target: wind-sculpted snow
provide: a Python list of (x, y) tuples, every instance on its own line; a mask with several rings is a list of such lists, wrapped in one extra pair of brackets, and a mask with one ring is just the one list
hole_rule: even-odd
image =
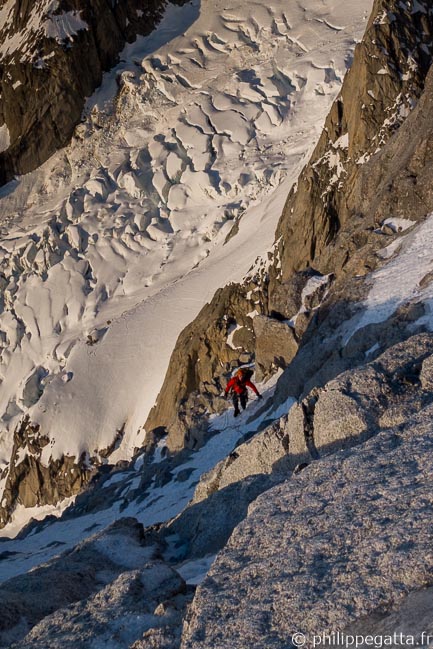
[[(0, 421), (2, 430), (1, 467), (6, 469), (12, 446), (12, 432), (26, 413), (52, 441), (43, 454), (45, 462), (64, 453), (77, 457), (108, 447), (119, 433), (124, 439), (112, 459), (128, 457), (143, 440), (142, 426), (160, 388), (176, 337), (220, 285), (242, 278), (256, 257), (271, 247), (276, 223), (288, 192), (319, 133), (324, 116), (339, 89), (357, 39), (361, 36), (371, 3), (330, 1), (318, 4), (311, 0), (301, 8), (275, 0), (270, 5), (237, 3), (227, 10), (223, 3), (202, 2), (199, 19), (189, 28), (189, 12), (197, 12), (197, 1), (183, 7), (170, 7), (156, 32), (125, 49), (122, 61), (87, 104), (87, 116), (69, 147), (46, 163), (39, 171), (17, 179), (2, 189), (0, 202), (1, 222), (0, 264), (3, 310), (0, 317), (1, 377)], [(234, 221), (241, 219), (239, 234), (223, 246)], [(184, 22), (185, 33), (170, 42)]]

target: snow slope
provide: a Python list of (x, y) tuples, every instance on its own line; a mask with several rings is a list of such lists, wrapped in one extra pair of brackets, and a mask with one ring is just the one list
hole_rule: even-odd
[[(68, 502), (63, 502), (63, 506), (30, 509), (18, 508), (13, 515), (13, 521), (0, 531), (0, 583), (47, 561), (57, 554), (73, 547), (91, 534), (103, 529), (118, 519), (131, 516), (141, 522), (145, 528), (157, 523), (166, 522), (181, 512), (191, 500), (200, 477), (211, 469), (231, 452), (242, 437), (263, 428), (268, 412), (255, 415), (260, 408), (259, 401), (250, 403), (247, 411), (234, 421), (232, 410), (213, 418), (211, 430), (214, 434), (204, 446), (194, 453), (187, 453), (183, 461), (174, 468), (169, 464), (169, 479), (161, 484), (154, 477), (150, 484), (143, 484), (143, 464), (150, 460), (142, 454), (124, 470), (117, 471), (99, 487), (103, 493), (102, 504), (94, 511), (89, 507), (80, 508), (79, 503), (74, 507), (73, 498)], [(258, 384), (266, 400), (272, 396), (278, 376), (276, 374), (267, 386)], [(30, 519), (38, 520), (51, 516), (25, 534), (15, 537)], [(163, 466), (162, 441), (151, 459), (154, 465)], [(289, 409), (294, 400), (289, 400), (284, 411)], [(181, 476), (188, 472), (187, 480)], [(252, 416), (255, 421), (248, 421)]]
[[(0, 318), (0, 470), (6, 466), (10, 456), (13, 430), (26, 413), (51, 439), (43, 460), (66, 453), (77, 457), (83, 450), (93, 455), (110, 444), (120, 430), (124, 439), (110, 460), (128, 458), (144, 439), (142, 425), (160, 389), (176, 338), (220, 285), (242, 278), (256, 258), (272, 246), (275, 226), (290, 188), (317, 139), (326, 114), (341, 85), (341, 81), (371, 9), (371, 0), (306, 0), (302, 5), (276, 0), (267, 3), (193, 1), (181, 8), (170, 6), (157, 31), (125, 48), (120, 65), (106, 77), (101, 88), (88, 102), (87, 115), (72, 142), (37, 171), (6, 185), (0, 193), (0, 283), (3, 290), (3, 308)], [(239, 233), (223, 246), (233, 222), (240, 218)]]

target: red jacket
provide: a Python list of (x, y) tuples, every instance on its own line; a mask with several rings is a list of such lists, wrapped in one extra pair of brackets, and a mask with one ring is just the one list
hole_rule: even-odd
[(257, 396), (259, 396), (259, 393), (256, 387), (252, 382), (248, 380), (244, 381), (245, 380), (241, 380), (235, 375), (228, 383), (225, 390), (226, 396), (231, 389), (239, 395), (245, 392), (248, 386), (254, 391)]

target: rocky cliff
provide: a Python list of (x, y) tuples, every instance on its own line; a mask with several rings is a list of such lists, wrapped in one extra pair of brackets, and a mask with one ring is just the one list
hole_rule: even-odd
[[(40, 533), (54, 545), (51, 560), (24, 574), (19, 573), (0, 585), (4, 613), (0, 627), (0, 646), (35, 648), (90, 647), (103, 640), (115, 648), (148, 649), (263, 647), (288, 649), (296, 632), (305, 634), (307, 648), (323, 633), (392, 634), (398, 630), (419, 637), (431, 627), (431, 568), (430, 538), (433, 377), (432, 334), (423, 332), (393, 346), (375, 360), (340, 375), (321, 388), (316, 388), (287, 414), (238, 447), (200, 479), (190, 502), (178, 515), (164, 523), (144, 529), (135, 518), (127, 517), (98, 532), (109, 518), (110, 506), (118, 506), (125, 517), (133, 507), (148, 501), (154, 483), (156, 499), (173, 480), (178, 492), (190, 459), (192, 466), (199, 464), (197, 453), (183, 452), (169, 459), (103, 476), (66, 515), (63, 524), (73, 538), (82, 526), (85, 540), (58, 554), (66, 540), (60, 524), (32, 524), (14, 544), (16, 558), (3, 553), (2, 558), (25, 563), (24, 548), (28, 552)], [(197, 574), (205, 574), (212, 563), (209, 573), (196, 590)]]
[[(274, 254), (268, 263), (255, 264), (243, 284), (224, 287), (180, 336), (160, 398), (147, 423), (150, 446), (166, 427), (169, 447), (180, 452), (161, 458), (161, 448), (110, 474), (100, 474), (59, 524), (32, 525), (1, 557), (18, 561), (17, 573), (0, 587), (5, 613), (0, 631), (2, 647), (91, 647), (100, 642), (118, 649), (288, 648), (324, 644), (323, 634), (378, 634), (377, 646), (402, 646), (384, 641), (384, 634), (407, 633), (407, 645), (427, 646), (422, 637), (431, 631), (432, 556), (431, 552), (433, 355), (431, 243), (433, 239), (432, 194), (433, 71), (429, 71), (433, 12), (425, 2), (376, 1), (374, 12), (341, 93), (328, 118), (322, 138), (286, 205), (279, 224)], [(206, 426), (206, 414), (225, 410), (220, 395), (229, 373), (239, 365), (254, 362), (261, 379), (281, 370), (274, 397), (258, 409), (236, 445)], [(15, 438), (14, 455), (19, 461), (23, 447), (35, 467), (42, 449), (35, 445), (28, 425)], [(120, 515), (147, 518), (147, 530), (130, 517), (101, 532), (101, 527)], [(199, 478), (200, 459), (208, 444), (212, 468)], [(186, 576), (189, 570), (207, 572), (198, 589)], [(31, 556), (32, 542), (39, 533), (39, 560)], [(88, 539), (68, 546), (71, 531)], [(24, 498), (42, 490), (32, 485), (22, 491)], [(38, 561), (46, 564), (23, 574)], [(58, 547), (69, 548), (57, 557)]]
[[(178, 413), (194, 411), (196, 401), (202, 402), (202, 411), (213, 412), (221, 407), (218, 399), (204, 399), (205, 385), (212, 384), (211, 392), (218, 392), (235, 366), (254, 358), (259, 375), (266, 377), (278, 367), (286, 368), (276, 397), (281, 403), (290, 395), (297, 397), (314, 385), (323, 383), (345, 369), (362, 361), (365, 353), (378, 341), (376, 353), (408, 335), (407, 326), (420, 317), (422, 309), (406, 305), (402, 312), (394, 315), (394, 322), (361, 332), (342, 350), (343, 331), (339, 340), (333, 335), (344, 321), (349, 320), (368, 292), (369, 274), (385, 260), (377, 252), (402, 234), (392, 219), (402, 217), (416, 221), (422, 219), (433, 209), (433, 196), (431, 192), (432, 76), (429, 72), (432, 47), (433, 16), (430, 4), (377, 0), (363, 40), (356, 48), (353, 64), (345, 79), (342, 90), (327, 119), (320, 141), (287, 201), (278, 226), (274, 253), (270, 263), (254, 269), (243, 284), (225, 287), (179, 337), (159, 399), (145, 426), (148, 432), (161, 424), (169, 430), (169, 445), (173, 450), (182, 447), (191, 435), (191, 423)], [(238, 338), (234, 346), (228, 338), (231, 326)], [(201, 363), (194, 363), (200, 350)]]
[[(0, 193), (3, 221), (0, 282), (5, 310), (0, 309), (1, 393), (0, 403), (1, 435), (1, 522), (31, 515), (28, 508), (54, 504), (79, 490), (89, 478), (89, 465), (100, 465), (100, 452), (120, 436), (119, 444), (107, 461), (113, 463), (131, 458), (144, 441), (142, 425), (156, 397), (177, 335), (227, 277), (242, 277), (252, 259), (272, 244), (275, 227), (291, 182), (298, 173), (300, 160), (318, 136), (324, 117), (338, 91), (356, 40), (362, 35), (372, 0), (353, 4), (347, 24), (344, 3), (306, 1), (302, 6), (277, 0), (259, 10), (239, 0), (228, 10), (223, 1), (195, 0), (186, 6), (169, 8), (154, 35), (124, 49), (122, 59), (87, 104), (95, 107), (76, 131), (70, 145), (50, 158), (41, 168), (16, 180)], [(232, 312), (214, 312), (228, 343), (225, 354), (229, 368), (254, 359), (248, 349), (255, 337), (262, 341), (254, 349), (257, 365), (265, 378), (297, 351), (297, 341), (292, 329), (266, 314), (266, 276), (254, 267), (249, 285), (232, 296)], [(206, 434), (206, 410), (226, 407), (218, 398), (223, 386), (212, 383), (222, 356), (218, 345), (208, 351), (205, 336), (202, 345), (176, 379), (176, 399), (187, 398), (198, 374), (203, 374), (201, 393), (179, 407), (179, 443), (197, 447)], [(59, 11), (51, 6), (52, 14), (42, 20), (63, 29), (62, 38), (83, 36), (84, 10)], [(327, 280), (307, 271), (305, 278), (317, 282), (317, 292), (308, 296), (308, 303), (317, 304), (327, 289)], [(237, 235), (228, 231), (243, 213), (245, 217)], [(270, 188), (279, 185), (277, 207)], [(267, 216), (253, 205), (263, 200)], [(198, 368), (214, 358), (207, 373)], [(38, 31), (36, 18), (27, 24)], [(28, 415), (29, 427), (21, 425)]]
[[(151, 32), (160, 19), (167, 4), (166, 0), (133, 0), (121, 3), (98, 0), (83, 3), (79, 0), (41, 1), (2, 0), (0, 4), (0, 184), (4, 183), (17, 174), (24, 174), (36, 168), (58, 149), (68, 142), (81, 118), (86, 99), (101, 82), (103, 73), (114, 65), (124, 45), (134, 40), (138, 34), (146, 35)], [(183, 4), (185, 0), (175, 0), (175, 4)]]
[(323, 642), (324, 635), (334, 634), (334, 646), (347, 646), (343, 637), (357, 632), (362, 636), (377, 634), (376, 645), (400, 646), (398, 642), (423, 646), (422, 633), (428, 634), (431, 629), (431, 553), (428, 548), (431, 529), (431, 491), (432, 409), (430, 404), (395, 427), (381, 429), (375, 437), (353, 451), (343, 451), (313, 464), (298, 475), (263, 494), (250, 507), (248, 516), (234, 531), (227, 546), (218, 556), (207, 577), (196, 593), (184, 630), (182, 649), (263, 647), (287, 649), (300, 643), (309, 648)]

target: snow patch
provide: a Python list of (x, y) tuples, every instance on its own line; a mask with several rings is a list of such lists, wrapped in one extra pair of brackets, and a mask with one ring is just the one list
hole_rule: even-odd
[(392, 229), (395, 233), (402, 232), (406, 230), (416, 224), (417, 222), (409, 219), (395, 218), (389, 218), (385, 219), (382, 225), (383, 226), (385, 225)]
[(10, 145), (10, 135), (9, 130), (6, 124), (3, 124), (0, 128), (0, 153), (1, 153), (7, 150)]
[(188, 585), (200, 585), (209, 571), (212, 564), (216, 556), (217, 555), (211, 555), (192, 561), (186, 562), (182, 565), (175, 567), (177, 571)]
[(346, 133), (336, 140), (333, 145), (335, 149), (336, 148), (348, 149), (349, 145), (349, 135), (350, 134)]
[(79, 31), (88, 29), (88, 25), (80, 16), (80, 11), (72, 11), (66, 13), (51, 15), (43, 25), (45, 36), (49, 38), (52, 38), (60, 42), (67, 40), (71, 40)]
[(242, 349), (242, 347), (236, 347), (233, 343), (233, 338), (236, 332), (244, 328), (242, 325), (234, 324), (229, 329), (229, 333), (226, 341), (227, 345), (233, 349), (234, 350)]
[[(431, 252), (433, 244), (433, 213), (425, 221), (419, 224), (402, 238), (399, 242), (399, 254), (394, 256), (381, 268), (372, 274), (370, 280), (371, 286), (368, 296), (363, 305), (363, 312), (359, 315), (355, 315), (344, 327), (344, 345), (348, 342), (357, 331), (368, 325), (386, 321), (398, 308), (407, 303), (413, 301), (426, 303), (429, 313), (421, 318), (419, 322), (426, 325), (429, 329), (433, 331), (433, 283), (429, 282), (426, 287), (422, 288), (423, 280), (433, 272), (433, 257)], [(410, 221), (408, 227), (412, 226), (414, 222)]]
[(0, 538), (9, 538), (13, 539), (30, 520), (42, 520), (48, 516), (60, 518), (67, 508), (75, 502), (76, 496), (73, 496), (62, 501), (62, 502), (55, 505), (37, 506), (30, 508), (26, 508), (22, 505), (18, 505), (12, 515), (11, 519), (6, 528), (0, 529)]
[[(319, 308), (320, 304), (311, 309), (307, 306), (307, 301), (309, 296), (314, 295), (322, 286), (326, 287), (330, 283), (331, 275), (315, 275), (308, 280), (301, 293), (301, 307), (298, 312), (288, 322), (289, 326), (294, 328), (296, 325), (297, 318), (302, 314), (311, 310), (313, 311)], [(322, 296), (320, 303), (325, 299), (328, 292), (326, 289)]]

